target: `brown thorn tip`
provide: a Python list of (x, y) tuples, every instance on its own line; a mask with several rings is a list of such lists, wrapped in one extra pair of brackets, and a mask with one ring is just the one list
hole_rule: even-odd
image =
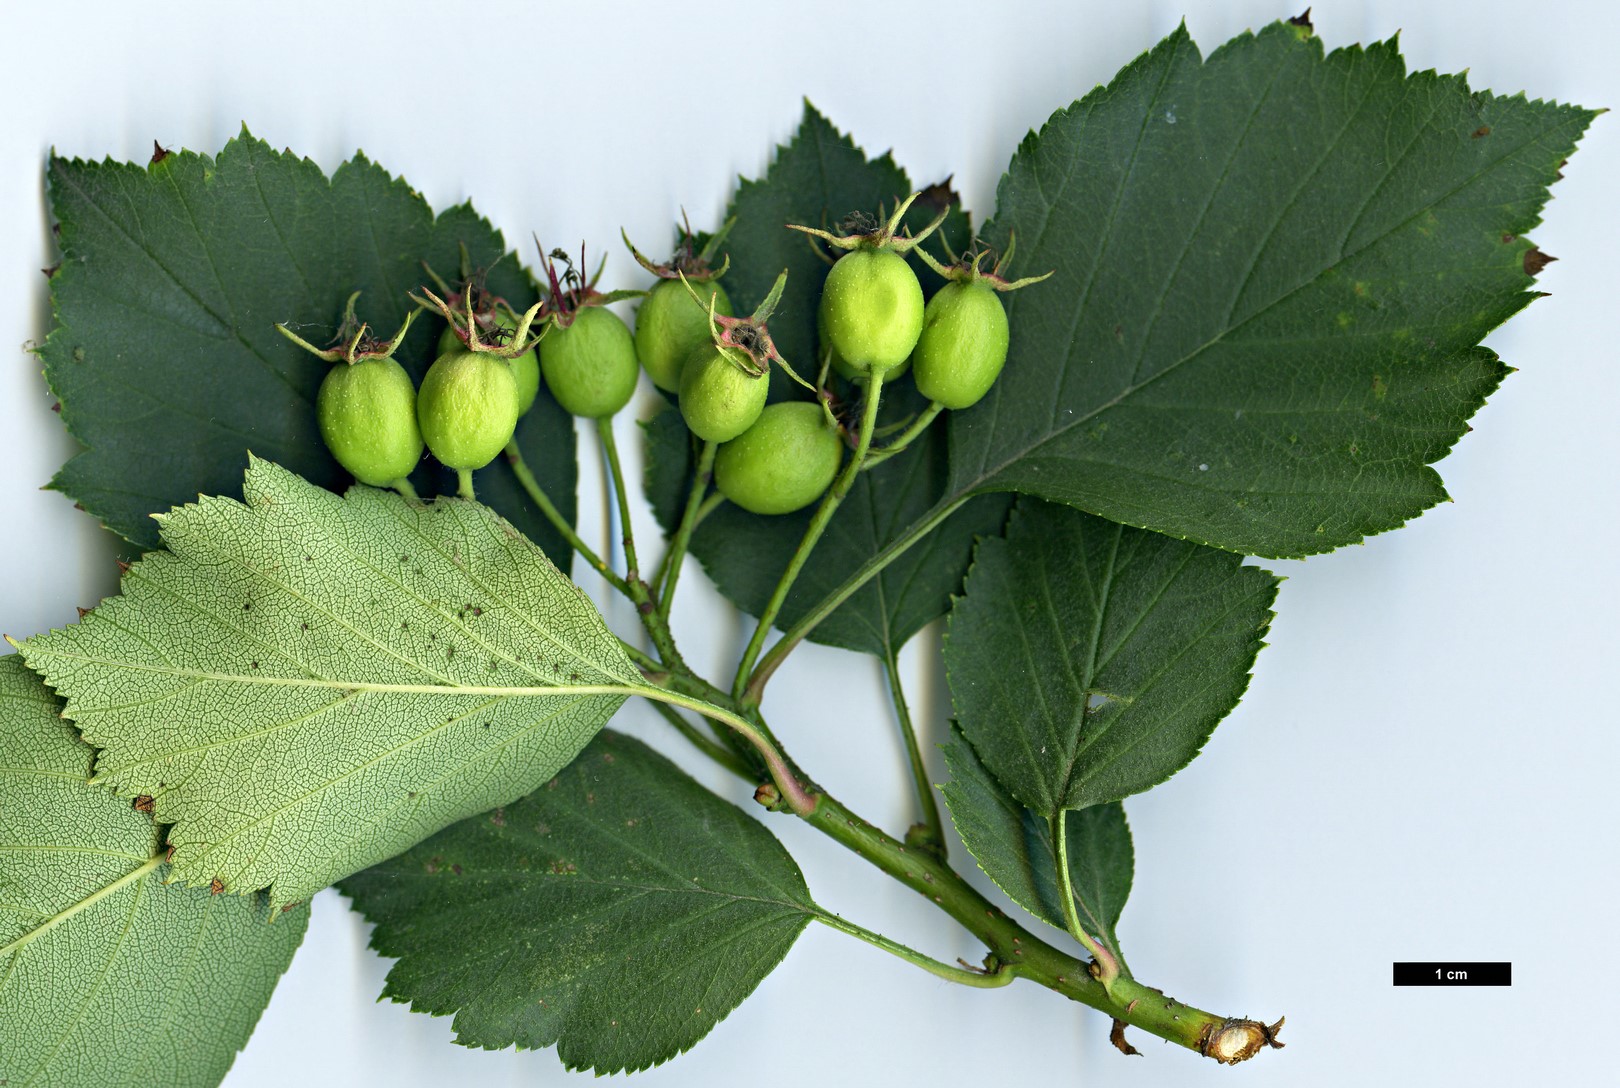
[(1128, 1041), (1125, 1036), (1126, 1022), (1120, 1019), (1113, 1019), (1109, 1039), (1113, 1046), (1126, 1056), (1136, 1055), (1140, 1057), (1140, 1052), (1132, 1045)]

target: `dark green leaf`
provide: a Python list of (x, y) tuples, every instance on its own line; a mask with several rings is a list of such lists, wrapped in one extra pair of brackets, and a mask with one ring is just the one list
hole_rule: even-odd
[[(63, 261), (51, 284), (56, 324), (42, 350), (47, 376), (71, 432), (88, 447), (65, 465), (53, 483), (122, 535), (144, 547), (157, 546), (157, 528), (148, 516), (206, 494), (235, 494), (250, 450), (327, 487), (339, 488), (348, 480), (325, 449), (317, 430), (312, 403), (327, 366), (285, 339), (273, 327), (285, 321), (321, 344), (336, 330), (346, 296), (360, 289), (359, 317), (391, 335), (410, 306), (405, 293), (427, 281), (421, 261), (452, 277), (460, 267), (459, 243), (466, 243), (474, 266), (489, 266), (507, 250), (500, 235), (464, 204), (435, 217), (420, 195), (359, 154), (328, 179), (313, 162), (271, 149), (245, 132), (213, 158), (181, 151), (148, 166), (52, 158), (48, 174), (53, 212), (60, 223)], [(530, 464), (561, 510), (573, 515), (575, 473), (573, 423), (543, 391), (518, 434)], [(480, 494), (562, 563), (567, 547), (520, 493), (503, 459), (478, 476)], [(417, 380), (427, 367), (442, 322), (422, 318), (396, 357)], [(492, 269), (488, 286), (522, 308), (537, 297), (527, 276), (510, 255)], [(454, 488), (435, 465), (416, 474), (427, 495)]]
[(1271, 615), (1277, 580), (1265, 570), (1242, 566), (1240, 557), (1092, 517), (1070, 508), (1024, 498), (1011, 517), (1006, 537), (981, 541), (963, 595), (952, 608), (943, 654), (960, 727), (991, 772), (1015, 797), (1044, 817), (1125, 797), (1156, 785), (1189, 763), (1242, 694)]
[[(944, 751), (952, 780), (942, 788), (956, 829), (982, 869), (1017, 904), (1058, 929), (1066, 929), (1049, 821), (1019, 803), (996, 781), (958, 729)], [(1117, 801), (1070, 812), (1066, 818), (1071, 882), (1084, 925), (1123, 963), (1116, 933), (1117, 924), (1131, 889), (1134, 867), (1132, 839), (1123, 808)]]
[[(869, 161), (862, 150), (806, 101), (801, 125), (792, 142), (779, 148), (763, 180), (742, 180), (728, 212), (736, 221), (723, 246), (733, 264), (723, 281), (739, 314), (752, 312), (785, 268), (789, 273), (784, 293), (769, 326), (776, 347), (805, 380), (813, 381), (818, 369), (816, 317), (822, 284), (830, 267), (805, 234), (787, 228), (792, 223), (835, 231), (842, 218), (855, 211), (876, 216), (883, 208), (891, 211), (912, 192), (912, 182), (888, 153)], [(906, 214), (905, 226), (917, 233), (940, 211), (955, 204), (941, 232), (924, 243), (931, 253), (943, 261), (945, 240), (958, 254), (967, 248), (972, 229), (955, 193), (943, 184), (930, 187)], [(929, 294), (941, 281), (916, 258), (911, 260)], [(777, 372), (773, 372), (773, 396), (801, 395)]]
[(264, 897), (211, 896), (208, 891), (167, 885), (160, 832), (152, 819), (109, 791), (88, 785), (93, 753), (60, 717), (61, 703), (15, 655), (0, 658), (0, 1084), (55, 1086), (142, 1084), (205, 1088), (219, 1083), (252, 1029), (303, 935), (309, 911), (299, 908), (268, 925)]
[(376, 926), (372, 947), (399, 961), (389, 973), (384, 995), (435, 1015), (452, 1014), (459, 1043), (486, 1048), (557, 1046), (566, 1065), (605, 1073), (644, 1069), (690, 1048), (744, 999), (782, 958), (816, 911), (796, 864), (760, 823), (709, 792), (639, 741), (606, 730), (547, 787), (511, 805), (457, 824), (408, 852), (345, 880), (339, 887)]
[[(786, 229), (787, 222), (833, 228), (850, 211), (891, 210), (912, 191), (910, 180), (887, 154), (873, 161), (806, 102), (804, 120), (792, 143), (780, 149), (764, 180), (742, 182), (730, 212), (737, 220), (726, 242), (733, 268), (724, 281), (740, 312), (749, 312), (764, 297), (783, 267), (791, 272), (770, 329), (779, 349), (807, 380), (816, 375), (816, 308), (828, 265), (815, 255), (803, 234)], [(979, 502), (956, 515), (836, 610), (811, 636), (817, 641), (879, 655), (896, 650), (919, 629), (942, 614), (960, 585), (976, 534), (998, 531), (1008, 504), (998, 497)], [(947, 471), (944, 424), (940, 421), (912, 451), (862, 475), (812, 555), (781, 615), (782, 623), (794, 621), (934, 504), (944, 489)], [(763, 610), (813, 514), (813, 507), (793, 516), (760, 517), (727, 505), (713, 512), (694, 536), (690, 549), (731, 602), (756, 616)], [(678, 412), (662, 412), (647, 425), (647, 491), (662, 525), (672, 532), (683, 508), (695, 458)], [(927, 188), (907, 213), (906, 226), (918, 232), (942, 210), (951, 210), (944, 228), (924, 244), (943, 259), (943, 239), (958, 253), (970, 242), (970, 227), (956, 194), (944, 183)], [(886, 389), (883, 423), (902, 421), (927, 405), (906, 380)], [(913, 258), (929, 290), (940, 280)], [(782, 398), (803, 395), (776, 379)]]
[[(1010, 503), (1005, 495), (976, 498), (866, 584), (813, 631), (812, 640), (879, 656), (897, 651), (916, 631), (944, 613), (961, 585), (976, 536), (998, 533)], [(780, 622), (789, 626), (934, 504), (943, 487), (947, 470), (943, 420), (908, 450), (861, 474), (804, 567), (783, 609)], [(814, 513), (814, 506), (790, 516), (754, 516), (728, 503), (712, 511), (693, 535), (690, 548), (724, 595), (741, 609), (760, 615)], [(647, 422), (647, 489), (661, 523), (672, 529), (683, 508), (694, 460), (687, 432), (678, 412), (667, 408)], [(894, 419), (921, 409), (921, 398), (903, 386), (893, 393)]]
[(243, 502), (208, 496), (162, 517), (164, 544), (126, 570), (119, 596), (104, 602), (74, 625), (21, 644), (27, 659), (67, 701), (66, 713), (98, 749), (97, 775), (126, 796), (147, 795), (169, 835), (175, 879), (240, 893), (271, 886), (275, 903), (306, 898), (335, 880), (392, 855), (456, 821), (525, 794), (565, 765), (617, 710), (625, 694), (575, 690), (582, 685), (634, 688), (644, 682), (588, 598), (522, 535), (481, 504), (446, 497), (426, 506), (358, 484), (341, 498), (255, 458), (242, 485)]
[(1008, 296), (1013, 348), (1000, 384), (982, 404), (951, 416), (951, 495), (1008, 488), (1071, 504), (1107, 518), (1246, 553), (1287, 557), (1325, 551), (1401, 524), (1446, 496), (1431, 463), (1445, 454), (1506, 370), (1480, 338), (1529, 302), (1538, 255), (1524, 233), (1537, 225), (1547, 190), (1594, 113), (1578, 108), (1471, 91), (1462, 77), (1406, 72), (1394, 42), (1329, 53), (1301, 27), (1279, 24), (1228, 43), (1204, 61), (1183, 28), (1023, 141), (1000, 187), (992, 239), (1017, 239), (1017, 274), (1057, 273), (1048, 281)]

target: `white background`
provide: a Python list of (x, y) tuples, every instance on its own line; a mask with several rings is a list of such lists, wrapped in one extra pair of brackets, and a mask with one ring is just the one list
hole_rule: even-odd
[[(1455, 501), (1366, 546), (1275, 568), (1288, 577), (1252, 690), (1195, 764), (1167, 786), (1130, 802), (1139, 874), (1120, 932), (1138, 977), (1212, 1011), (1287, 1018), (1286, 1047), (1232, 1071), (1139, 1035), (1145, 1057), (1124, 1059), (1106, 1045), (1107, 1020), (1028, 984), (983, 993), (950, 986), (837, 933), (812, 927), (777, 973), (690, 1055), (636, 1079), (645, 1085), (968, 1084), (981, 1080), (1126, 1086), (1615, 1083), (1612, 1052), (1597, 1037), (1616, 978), (1616, 715), (1613, 709), (1617, 436), (1615, 122), (1601, 118), (1566, 172), (1535, 241), (1562, 260), (1543, 275), (1544, 298), (1487, 341), (1518, 368), (1441, 470)], [(873, 153), (888, 147), (919, 182), (949, 174), (981, 218), (1017, 140), (1186, 19), (1204, 49), (1294, 10), (1273, 2), (820, 4), (813, 9), (738, 3), (484, 4), (475, 18), (444, 3), (6, 5), (0, 47), (0, 439), (0, 630), (20, 638), (62, 623), (116, 588), (110, 540), (61, 495), (37, 490), (71, 451), (26, 343), (46, 333), (49, 246), (42, 177), (47, 152), (145, 161), (153, 143), (215, 152), (242, 124), (333, 169), (358, 146), (442, 207), (469, 197), (511, 238), (584, 239), (610, 250), (609, 282), (641, 281), (614, 241), (621, 225), (653, 247), (683, 204), (699, 225), (715, 223), (737, 175), (757, 176), (797, 123), (805, 95)], [(449, 1023), (373, 1002), (387, 966), (364, 948), (365, 926), (330, 892), (316, 900), (311, 933), (227, 1085), (572, 1084), (552, 1053), (474, 1052), (451, 1044)], [(1599, 106), (1620, 103), (1613, 49), (1620, 23), (1609, 4), (1494, 2), (1317, 4), (1316, 31), (1330, 48), (1401, 33), (1411, 68), (1470, 69), (1472, 85)], [(878, 671), (869, 659), (807, 646), (774, 684), (767, 708), (795, 755), (854, 808), (895, 829), (911, 818)], [(785, 817), (771, 819), (825, 905), (948, 959), (980, 955), (921, 901)], [(720, 671), (745, 635), (698, 574), (689, 575), (678, 632), (697, 661)], [(1512, 959), (1511, 989), (1392, 989), (1392, 959)], [(904, 658), (929, 735), (938, 740), (946, 707), (930, 631)], [(583, 449), (585, 528), (602, 540), (600, 477)], [(656, 737), (653, 717), (626, 710), (619, 721)], [(609, 605), (609, 622), (629, 633), (634, 616)], [(741, 803), (746, 792), (708, 776)]]

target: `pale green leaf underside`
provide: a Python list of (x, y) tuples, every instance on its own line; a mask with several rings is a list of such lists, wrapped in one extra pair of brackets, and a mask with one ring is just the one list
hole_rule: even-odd
[(383, 955), (397, 958), (383, 995), (438, 1015), (453, 1013), (458, 1042), (486, 1048), (556, 1046), (565, 1065), (606, 1073), (647, 1068), (690, 1048), (745, 998), (782, 958), (817, 910), (791, 857), (759, 823), (697, 784), (667, 760), (632, 738), (605, 730), (553, 783), (515, 803), (455, 825), (405, 854), (342, 881), (341, 889), (376, 926), (371, 943)]
[(266, 925), (264, 899), (209, 895), (206, 891), (165, 885), (157, 829), (150, 817), (134, 811), (128, 801), (87, 783), (92, 754), (59, 716), (59, 703), (17, 656), (0, 658), (0, 1083), (14, 1086), (155, 1085), (206, 1088), (219, 1082), (250, 1033), (306, 929), (308, 911), (299, 909)]
[[(1060, 930), (1066, 929), (1049, 821), (1020, 804), (992, 776), (958, 731), (944, 751), (952, 780), (941, 788), (958, 833), (984, 872), (1021, 907)], [(1067, 818), (1071, 881), (1081, 922), (1123, 963), (1116, 928), (1134, 879), (1134, 854), (1130, 830), (1121, 804), (1112, 802), (1070, 812)]]
[(151, 795), (158, 821), (169, 824), (176, 878), (243, 892), (271, 886), (276, 904), (304, 899), (336, 879), (396, 853), (456, 820), (523, 795), (565, 765), (623, 702), (619, 694), (545, 694), (559, 685), (637, 685), (642, 681), (588, 599), (526, 539), (486, 507), (456, 499), (415, 506), (392, 493), (358, 486), (340, 498), (270, 463), (254, 460), (244, 482), (245, 503), (207, 496), (162, 518), (165, 552), (151, 553), (128, 570), (119, 597), (104, 603), (79, 624), (23, 643), (23, 654), (67, 700), (67, 714), (98, 749), (97, 775), (124, 795)]
[(1431, 463), (1445, 454), (1506, 370), (1480, 338), (1533, 299), (1529, 240), (1552, 182), (1594, 113), (1580, 108), (1471, 91), (1462, 77), (1407, 72), (1393, 42), (1329, 53), (1301, 27), (1280, 24), (1241, 36), (1203, 59), (1183, 28), (1024, 140), (1001, 183), (991, 239), (1017, 238), (1017, 274), (1055, 273), (1050, 280), (1007, 297), (1013, 337), (1005, 373), (984, 403), (951, 416), (952, 494), (995, 488), (1037, 494), (1119, 521), (1241, 552), (1278, 557), (1322, 552), (1401, 524), (1445, 497)]
[(994, 776), (1021, 802), (1045, 817), (1129, 796), (1158, 784), (1189, 763), (1244, 691), (1271, 614), (1277, 579), (1262, 569), (1243, 566), (1235, 555), (1108, 522), (1067, 507), (1024, 498), (1015, 510), (1005, 537), (982, 541), (964, 591), (951, 612), (943, 655), (960, 728)]

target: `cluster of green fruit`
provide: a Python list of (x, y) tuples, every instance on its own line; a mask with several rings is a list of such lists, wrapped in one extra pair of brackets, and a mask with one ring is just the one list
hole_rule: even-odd
[[(461, 473), (464, 493), (470, 493), (470, 472), (488, 465), (510, 443), (518, 420), (534, 403), (542, 379), (559, 405), (578, 418), (610, 418), (629, 402), (642, 368), (658, 388), (677, 395), (682, 418), (696, 438), (714, 445), (714, 483), (724, 498), (756, 514), (785, 514), (810, 505), (830, 487), (844, 462), (845, 436), (824, 398), (766, 404), (772, 363), (792, 371), (777, 353), (765, 324), (781, 295), (784, 278), (751, 316), (739, 319), (709, 262), (717, 237), (701, 255), (687, 247), (667, 265), (653, 265), (631, 247), (638, 261), (661, 278), (650, 291), (602, 294), (583, 281), (560, 251), (545, 262), (550, 289), (544, 302), (521, 315), (470, 281), (446, 300), (424, 290), (425, 301), (448, 320), (419, 391), (393, 357), (411, 320), (388, 343), (372, 340), (355, 321), (351, 297), (337, 348), (316, 349), (283, 327), (283, 333), (335, 365), (319, 388), (317, 414), (321, 434), (337, 461), (361, 483), (410, 491), (406, 480), (426, 448), (444, 465)], [(967, 408), (983, 397), (1000, 374), (1008, 349), (1008, 320), (997, 293), (1032, 281), (1007, 282), (978, 268), (984, 253), (945, 268), (917, 246), (934, 226), (913, 237), (896, 233), (909, 200), (880, 228), (843, 236), (801, 227), (844, 252), (828, 273), (817, 314), (825, 365), (875, 397), (884, 382), (911, 371), (916, 387), (938, 410)], [(927, 303), (907, 253), (915, 252), (949, 281)], [(642, 295), (634, 333), (605, 304), (628, 295)], [(568, 266), (559, 279), (556, 259)]]

